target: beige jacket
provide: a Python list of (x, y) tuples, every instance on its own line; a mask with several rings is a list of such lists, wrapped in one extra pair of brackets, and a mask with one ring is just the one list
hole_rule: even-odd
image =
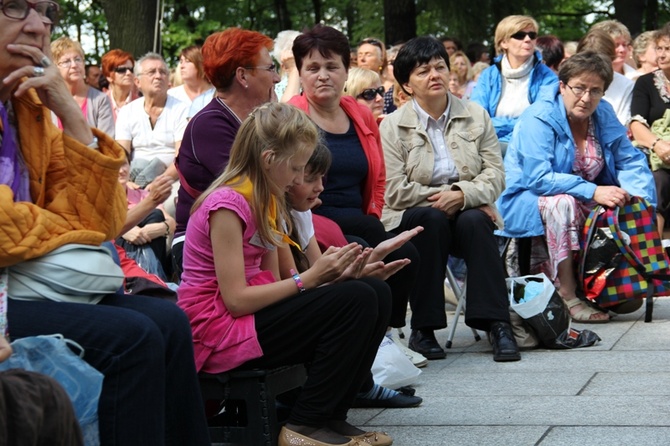
[(408, 103), (381, 121), (380, 130), (386, 166), (386, 181), (385, 204), (382, 214), (382, 221), (387, 230), (395, 229), (400, 223), (404, 211), (412, 207), (429, 206), (428, 197), (438, 192), (446, 190), (462, 190), (465, 198), (463, 210), (487, 204), (493, 207), (497, 216), (497, 227), (502, 229), (503, 223), (494, 203), (505, 187), (505, 177), (500, 146), (488, 114), (482, 107), (472, 102), (461, 100), (448, 93), (451, 106), (450, 115), (445, 131), (445, 141), (459, 173), (459, 181), (449, 185), (430, 186), (434, 163), (434, 151), (429, 138), (413, 108), (412, 103)]

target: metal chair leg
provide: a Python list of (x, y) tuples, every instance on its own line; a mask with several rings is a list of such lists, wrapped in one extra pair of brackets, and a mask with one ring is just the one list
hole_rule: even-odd
[[(447, 349), (451, 348), (457, 325), (460, 314), (465, 311), (466, 298), (465, 296), (466, 286), (460, 287), (450, 268), (447, 265), (446, 273), (447, 279), (458, 301), (454, 317), (451, 322), (451, 325), (446, 344)], [(476, 342), (480, 341), (481, 337), (475, 328), (471, 328), (474, 338)]]

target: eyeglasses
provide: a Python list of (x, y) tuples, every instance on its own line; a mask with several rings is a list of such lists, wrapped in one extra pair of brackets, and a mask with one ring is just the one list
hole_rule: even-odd
[(599, 89), (586, 89), (582, 87), (573, 87), (567, 84), (565, 84), (579, 100), (581, 98), (588, 92), (592, 99), (600, 99), (604, 94), (603, 90)]
[(66, 68), (71, 66), (74, 65), (78, 65), (83, 63), (83, 59), (80, 57), (75, 57), (75, 58), (64, 60), (57, 63), (58, 66), (62, 68)]
[(133, 67), (122, 66), (114, 69), (114, 73), (115, 72), (119, 74), (124, 74), (127, 72), (131, 72), (133, 71)]
[(509, 36), (512, 38), (516, 40), (525, 40), (526, 36), (530, 37), (531, 40), (535, 40), (537, 36), (537, 32), (533, 31), (529, 32), (523, 31), (519, 31)]
[(170, 74), (169, 73), (166, 69), (161, 68), (157, 68), (155, 69), (154, 69), (142, 72), (141, 75), (151, 76), (151, 77), (155, 76), (159, 74), (166, 77)]
[(248, 69), (255, 69), (264, 70), (273, 73), (277, 73), (278, 69), (277, 64), (273, 63), (268, 66), (247, 66), (243, 68)]
[(385, 91), (385, 90), (383, 86), (380, 87), (376, 89), (372, 88), (371, 88), (363, 90), (358, 96), (357, 94), (357, 98), (362, 98), (366, 100), (367, 101), (371, 101), (375, 99), (378, 93), (383, 99)]
[(54, 24), (58, 21), (59, 4), (53, 1), (42, 1), (32, 2), (25, 0), (9, 0), (5, 1), (0, 1), (0, 6), (4, 15), (10, 19), (25, 20), (28, 16), (31, 9), (35, 10), (42, 21), (47, 24)]

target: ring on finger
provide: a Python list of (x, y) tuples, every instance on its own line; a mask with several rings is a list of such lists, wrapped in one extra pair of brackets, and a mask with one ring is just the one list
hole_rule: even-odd
[(45, 72), (44, 68), (40, 66), (36, 66), (34, 67), (33, 68), (33, 76), (35, 77), (39, 77), (44, 76)]
[(50, 59), (45, 55), (40, 59), (40, 65), (41, 63), (42, 67), (49, 67), (52, 63)]

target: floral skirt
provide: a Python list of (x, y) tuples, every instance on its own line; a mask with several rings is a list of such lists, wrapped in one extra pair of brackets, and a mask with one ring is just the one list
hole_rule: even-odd
[[(560, 194), (553, 196), (539, 196), (538, 205), (545, 231), (544, 237), (538, 237), (533, 241), (533, 245), (531, 265), (539, 265), (539, 270), (545, 273), (555, 283), (557, 278), (558, 265), (567, 258), (580, 249), (580, 239), (587, 216), (597, 203), (592, 201), (585, 203), (568, 194)], [(539, 241), (543, 246), (536, 247)]]

